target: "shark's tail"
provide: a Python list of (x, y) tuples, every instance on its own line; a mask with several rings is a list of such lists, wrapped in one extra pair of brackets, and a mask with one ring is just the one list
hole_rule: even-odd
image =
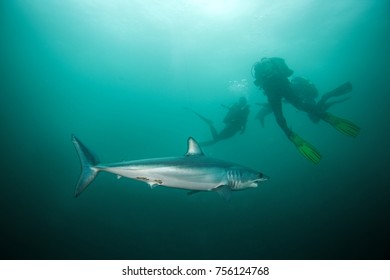
[(72, 135), (72, 141), (77, 151), (80, 161), (82, 169), (75, 191), (75, 197), (79, 196), (88, 186), (95, 178), (100, 170), (96, 166), (99, 162), (98, 158), (95, 156), (93, 154), (79, 139)]

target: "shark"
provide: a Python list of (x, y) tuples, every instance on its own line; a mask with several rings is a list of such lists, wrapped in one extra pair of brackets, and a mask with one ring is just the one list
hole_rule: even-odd
[(232, 191), (238, 191), (258, 187), (261, 182), (267, 181), (269, 177), (261, 172), (252, 169), (238, 164), (206, 156), (197, 141), (190, 136), (187, 140), (187, 151), (183, 156), (175, 157), (153, 158), (119, 162), (105, 164), (101, 163), (96, 155), (88, 148), (73, 134), (71, 139), (76, 149), (81, 165), (81, 173), (78, 180), (75, 191), (75, 197), (78, 197), (90, 184), (95, 179), (99, 172), (106, 172), (114, 174), (119, 178), (124, 177), (144, 182), (152, 188), (159, 186), (187, 190), (189, 195), (201, 192), (218, 192), (224, 199), (229, 200)]

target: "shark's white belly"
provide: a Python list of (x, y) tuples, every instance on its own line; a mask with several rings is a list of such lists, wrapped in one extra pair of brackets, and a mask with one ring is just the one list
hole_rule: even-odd
[(227, 184), (225, 173), (224, 169), (214, 168), (188, 168), (166, 167), (140, 168), (132, 168), (134, 167), (124, 168), (111, 167), (101, 170), (121, 176), (145, 182), (152, 186), (159, 185), (167, 187), (191, 190), (208, 191), (213, 189), (219, 186)]

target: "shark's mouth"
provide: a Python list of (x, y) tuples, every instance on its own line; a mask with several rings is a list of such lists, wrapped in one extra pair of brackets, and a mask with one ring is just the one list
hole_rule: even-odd
[(251, 183), (254, 184), (256, 184), (256, 186), (259, 186), (260, 183), (268, 180), (269, 178), (269, 177), (263, 174), (263, 177), (255, 180)]

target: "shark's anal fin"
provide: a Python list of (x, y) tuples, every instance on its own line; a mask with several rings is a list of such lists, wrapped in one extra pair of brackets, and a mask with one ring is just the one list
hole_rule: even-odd
[(161, 185), (155, 182), (146, 182), (150, 187), (152, 189), (158, 186), (159, 186)]
[(152, 189), (158, 186), (162, 186), (163, 184), (162, 180), (157, 179), (155, 180), (145, 181), (150, 187)]
[(230, 201), (231, 197), (231, 193), (232, 191), (230, 187), (226, 185), (223, 185), (216, 188), (215, 189), (216, 192), (226, 201)]
[(122, 176), (121, 175), (117, 175), (117, 178), (118, 180), (122, 178)]

